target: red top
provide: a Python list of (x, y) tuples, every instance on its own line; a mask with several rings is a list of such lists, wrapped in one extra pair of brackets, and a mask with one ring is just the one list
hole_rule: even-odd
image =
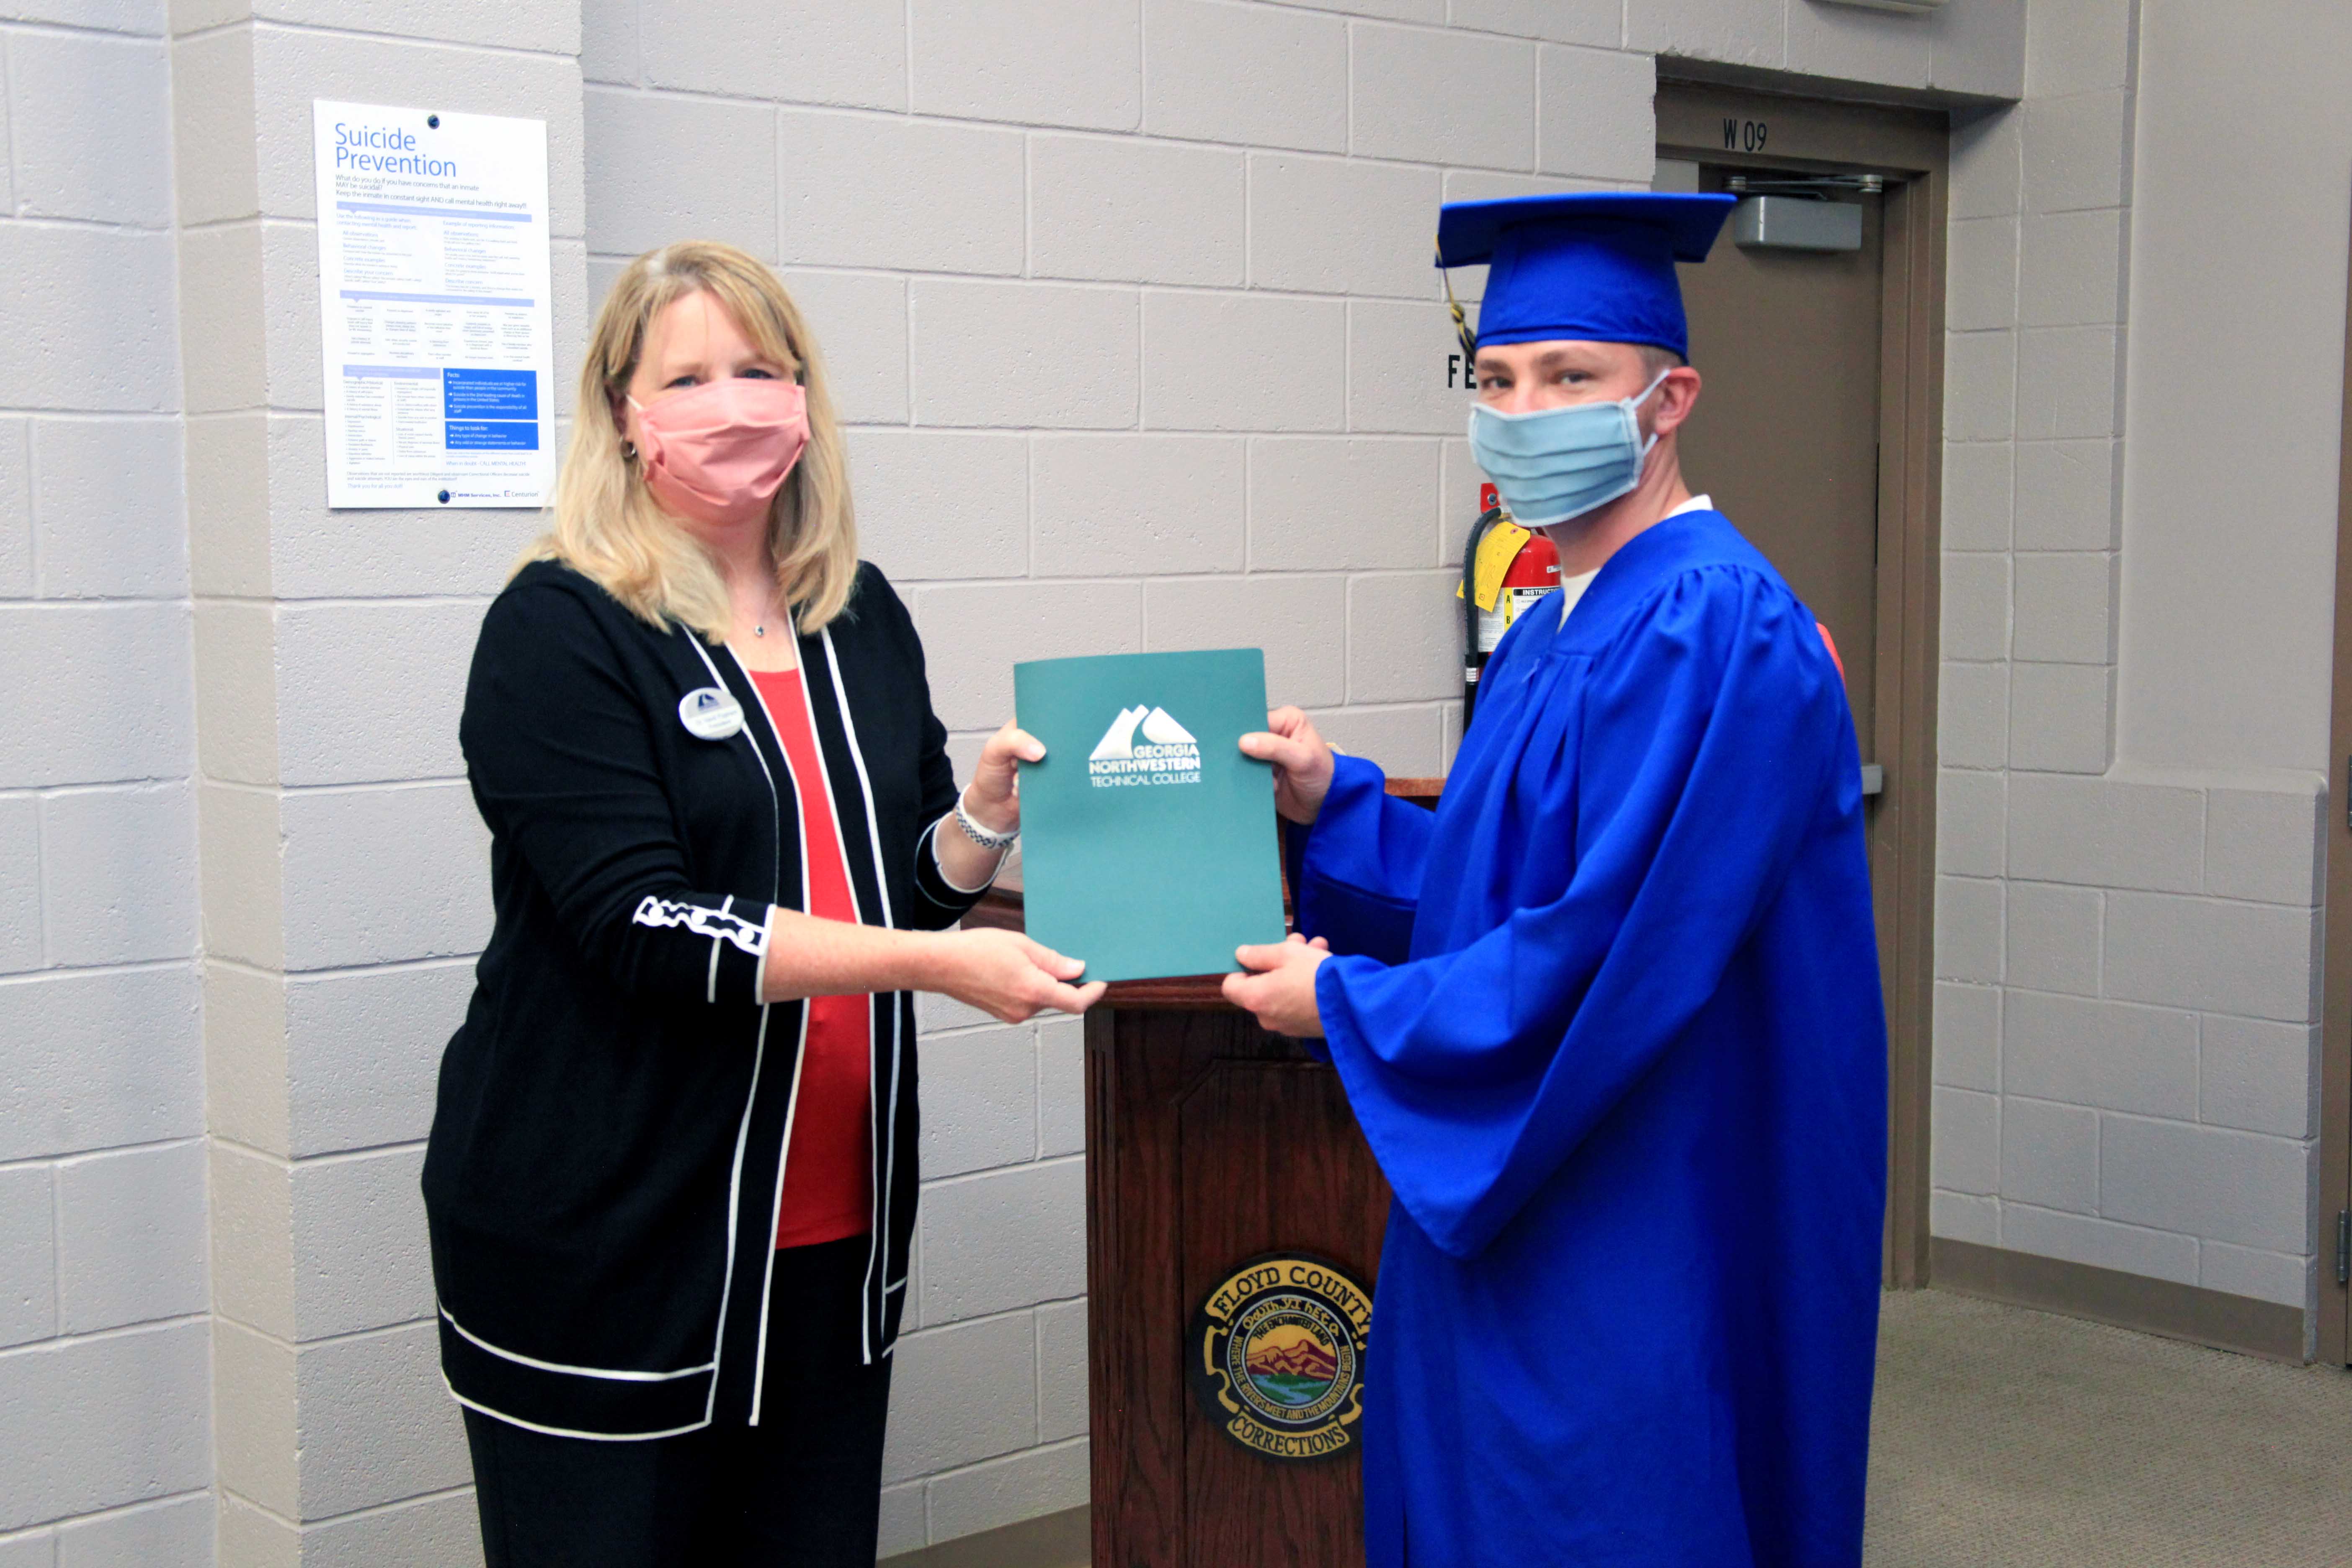
[[(811, 1245), (864, 1234), (871, 1227), (870, 1079), (872, 997), (860, 995), (811, 997), (806, 1005), (806, 1033), (790, 1118), (788, 1149), (776, 1235), (777, 1247)], [(845, 855), (799, 671), (751, 672), (787, 760), (798, 806), (807, 896), (806, 914), (854, 923), (858, 921)]]

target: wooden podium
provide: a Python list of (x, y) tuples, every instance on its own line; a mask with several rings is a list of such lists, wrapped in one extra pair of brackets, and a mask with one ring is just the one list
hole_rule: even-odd
[[(1268, 1034), (1223, 1000), (1217, 976), (1115, 984), (1085, 1024), (1093, 1563), (1099, 1568), (1353, 1568), (1364, 1562), (1360, 1441), (1327, 1458), (1273, 1459), (1228, 1436), (1187, 1381), (1202, 1349), (1195, 1330), (1203, 1302), (1243, 1265), (1269, 1253), (1325, 1258), (1370, 1289), (1375, 1279), (1391, 1194), (1353, 1120), (1337, 1075), (1296, 1041)], [(992, 894), (969, 922), (1017, 927), (1022, 917), (1017, 895)], [(1433, 800), (1436, 781), (1397, 780), (1391, 793)]]

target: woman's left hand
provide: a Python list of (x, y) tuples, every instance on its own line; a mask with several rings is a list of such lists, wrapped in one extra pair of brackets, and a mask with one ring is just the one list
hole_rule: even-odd
[(993, 833), (1010, 834), (1019, 827), (1018, 762), (1041, 762), (1047, 752), (1044, 744), (1011, 722), (1006, 724), (986, 742), (964, 796), (965, 808), (981, 826)]

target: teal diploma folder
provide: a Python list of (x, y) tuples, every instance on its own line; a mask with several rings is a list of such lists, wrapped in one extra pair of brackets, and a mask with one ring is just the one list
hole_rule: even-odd
[(1281, 942), (1285, 930), (1271, 768), (1239, 752), (1238, 737), (1265, 727), (1264, 655), (1257, 649), (1068, 658), (1017, 664), (1014, 670), (1016, 721), (1048, 749), (1043, 762), (1021, 766), (1023, 876), (1027, 932), (1039, 942), (1087, 962), (1084, 980), (1120, 980), (1232, 972), (1236, 945)]

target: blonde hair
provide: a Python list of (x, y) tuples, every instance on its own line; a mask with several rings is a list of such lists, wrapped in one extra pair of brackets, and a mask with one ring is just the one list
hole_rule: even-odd
[(653, 320), (672, 302), (698, 292), (709, 293), (762, 354), (798, 373), (804, 389), (809, 433), (805, 450), (772, 504), (768, 534), (780, 592), (803, 633), (814, 633), (840, 615), (853, 590), (857, 564), (856, 532), (843, 439), (816, 343), (782, 283), (766, 265), (733, 247), (713, 241), (684, 241), (637, 257), (614, 282), (599, 313), (586, 353), (570, 443), (556, 485), (553, 528), (528, 547), (516, 568), (542, 558), (563, 562), (598, 583), (631, 611), (657, 626), (680, 622), (719, 644), (731, 626), (732, 610), (718, 563), (650, 494), (640, 464), (626, 458), (614, 408), (635, 374)]

